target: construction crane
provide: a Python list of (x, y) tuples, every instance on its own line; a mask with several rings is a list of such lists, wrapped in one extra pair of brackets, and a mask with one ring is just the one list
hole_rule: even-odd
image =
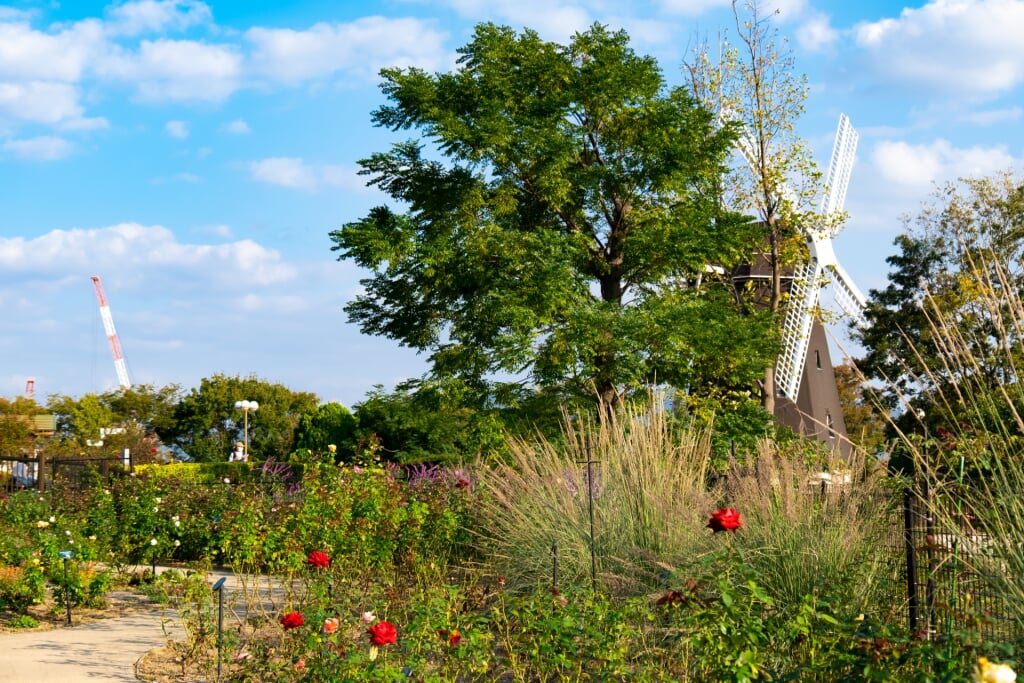
[(131, 385), (128, 372), (107, 300), (99, 276), (91, 276), (98, 301), (102, 320), (111, 350), (119, 383), (122, 389), (130, 389)]

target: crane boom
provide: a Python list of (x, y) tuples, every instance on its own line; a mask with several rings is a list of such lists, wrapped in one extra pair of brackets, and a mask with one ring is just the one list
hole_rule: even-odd
[(99, 276), (91, 276), (98, 301), (102, 320), (111, 350), (120, 387), (127, 390), (131, 385), (127, 369), (108, 303)]

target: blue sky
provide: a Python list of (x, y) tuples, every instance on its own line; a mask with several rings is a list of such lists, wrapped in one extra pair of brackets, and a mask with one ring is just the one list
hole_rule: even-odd
[[(417, 66), (431, 71), (448, 70), (478, 21), (530, 28), (559, 43), (596, 21), (627, 30), (637, 51), (657, 57), (668, 79), (679, 81), (681, 60), (697, 41), (733, 27), (728, 0), (395, 0), (391, 2), (160, 0), (108, 3), (17, 1), (0, 7), (0, 394), (13, 398), (33, 376), (38, 397), (106, 391), (118, 385), (89, 276), (101, 276), (133, 381), (190, 388), (212, 373), (252, 374), (352, 406), (376, 384), (387, 386), (425, 371), (424, 359), (388, 340), (361, 336), (340, 308), (358, 292), (359, 269), (334, 260), (327, 234), (384, 200), (355, 175), (357, 160), (408, 136), (372, 128), (369, 113), (382, 102), (375, 75), (381, 66)], [(883, 287), (901, 215), (915, 213), (938, 181), (1019, 169), (1024, 152), (1021, 119), (1024, 108), (1024, 0), (938, 0), (918, 2), (783, 0), (761, 4), (779, 10), (777, 27), (791, 42), (798, 71), (808, 74), (812, 90), (797, 128), (826, 168), (839, 113), (847, 113), (861, 137), (847, 201), (848, 225), (836, 241), (838, 257), (862, 290)]]

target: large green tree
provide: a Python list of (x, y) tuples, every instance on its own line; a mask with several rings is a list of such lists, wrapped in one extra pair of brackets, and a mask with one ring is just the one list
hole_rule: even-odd
[(401, 205), (398, 210), (383, 206), (331, 233), (332, 249), (373, 273), (361, 282), (366, 290), (345, 308), (365, 333), (386, 336), (429, 354), (434, 379), (456, 378), (487, 394), (495, 378), (597, 397), (608, 406), (645, 384), (662, 383), (684, 388), (686, 395), (705, 395), (751, 384), (775, 355), (764, 318), (739, 315), (726, 288), (709, 282), (710, 265), (729, 267), (750, 258), (753, 222), (723, 209), (719, 193), (724, 164), (735, 139), (733, 127), (723, 127), (683, 88), (668, 88), (656, 61), (632, 51), (626, 34), (595, 26), (563, 45), (542, 41), (535, 33), (483, 23), (460, 53), (456, 70), (432, 75), (418, 69), (384, 69), (382, 89), (389, 102), (372, 113), (376, 125), (395, 130), (417, 129), (431, 144), (408, 140), (360, 162), (363, 174)]
[(866, 352), (855, 364), (870, 378), (878, 381), (880, 402), (899, 416), (896, 423), (905, 433), (917, 431), (924, 437), (962, 430), (968, 421), (974, 431), (1015, 429), (1007, 397), (1019, 394), (1022, 340), (1020, 291), (1024, 291), (1024, 181), (1009, 172), (988, 177), (963, 179), (942, 185), (916, 217), (906, 219), (903, 233), (895, 240), (900, 252), (888, 259), (891, 269), (887, 287), (870, 292), (866, 314), (868, 325), (854, 333)]
[(249, 447), (251, 458), (284, 460), (292, 452), (296, 429), (303, 415), (317, 411), (318, 400), (315, 394), (304, 392), (295, 392), (282, 385), (265, 381), (254, 376), (243, 377), (218, 374), (201, 380), (200, 387), (191, 389), (176, 406), (173, 425), (159, 432), (165, 442), (176, 446), (195, 460), (203, 462), (226, 460), (230, 453), (234, 442), (244, 440), (245, 414), (234, 407), (236, 401), (246, 400), (257, 401), (259, 408), (248, 415)]

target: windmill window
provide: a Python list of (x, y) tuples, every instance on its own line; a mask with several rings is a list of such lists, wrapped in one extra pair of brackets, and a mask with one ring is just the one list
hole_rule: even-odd
[(815, 358), (815, 364), (817, 369), (820, 370), (822, 369), (820, 350), (814, 350)]
[(833, 427), (833, 421), (832, 417), (830, 413), (826, 413), (825, 420), (826, 418), (826, 424), (829, 431), (829, 439), (835, 439), (835, 433)]

